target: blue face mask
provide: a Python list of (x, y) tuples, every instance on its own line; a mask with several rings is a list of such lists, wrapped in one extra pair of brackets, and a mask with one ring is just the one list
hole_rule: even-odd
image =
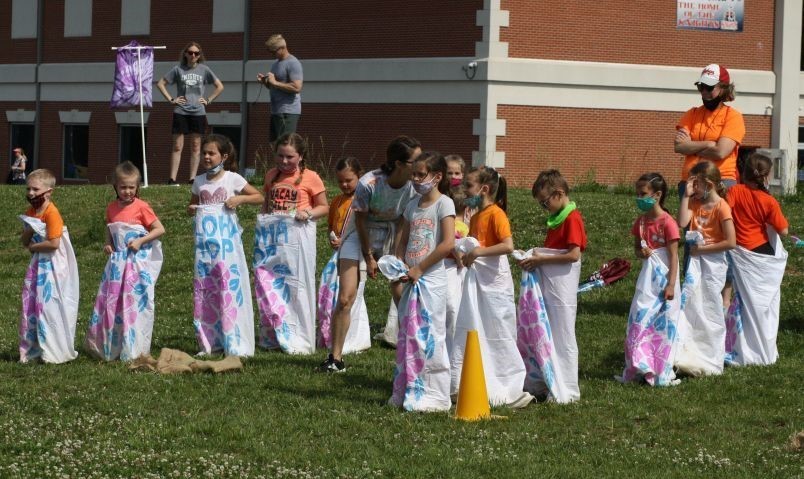
[(224, 165), (223, 166), (223, 161), (216, 166), (207, 170), (206, 171), (206, 176), (211, 179), (213, 177), (219, 172), (223, 169)]
[(649, 196), (644, 197), (636, 197), (636, 205), (639, 210), (643, 212), (647, 212), (654, 208), (656, 202), (655, 198)]
[(479, 193), (478, 195), (471, 196), (464, 199), (464, 204), (467, 208), (474, 209), (479, 208), (482, 203), (482, 197)]

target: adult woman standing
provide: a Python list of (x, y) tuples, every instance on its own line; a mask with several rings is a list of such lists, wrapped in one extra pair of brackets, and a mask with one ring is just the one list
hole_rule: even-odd
[[(224, 88), (223, 84), (205, 64), (205, 58), (201, 46), (196, 42), (190, 42), (184, 48), (178, 65), (173, 67), (157, 84), (158, 89), (169, 102), (175, 105), (172, 124), (173, 143), (171, 156), (170, 175), (167, 184), (177, 185), (176, 179), (181, 159), (185, 135), (189, 135), (191, 143), (191, 151), (189, 184), (196, 175), (200, 159), (201, 136), (206, 133), (207, 124), (205, 107), (220, 95)], [(177, 84), (177, 94), (174, 98), (166, 89), (166, 84)], [(205, 97), (205, 85), (215, 85), (215, 92)]]
[(27, 158), (23, 149), (18, 147), (13, 149), (14, 157), (14, 161), (11, 167), (11, 177), (10, 179), (12, 184), (26, 184), (26, 174)]
[(745, 126), (743, 115), (737, 110), (724, 103), (735, 100), (734, 85), (726, 68), (717, 64), (710, 64), (704, 68), (698, 80), (695, 84), (701, 95), (702, 105), (688, 110), (681, 118), (676, 126), (676, 132), (674, 144), (674, 151), (685, 155), (681, 181), (679, 185), (679, 194), (683, 197), (690, 171), (694, 165), (703, 160), (709, 160), (715, 163), (721, 174), (722, 181), (727, 189), (737, 183), (737, 157), (738, 149), (745, 135)]
[[(320, 370), (328, 372), (340, 372), (346, 369), (341, 354), (350, 322), (350, 315), (359, 283), (363, 259), (368, 277), (375, 278), (378, 268), (376, 259), (395, 250), (401, 231), (402, 215), (407, 204), (416, 194), (410, 181), (411, 164), (421, 153), (421, 145), (416, 139), (400, 135), (390, 143), (386, 151), (386, 162), (378, 169), (365, 174), (359, 179), (352, 204), (354, 222), (345, 226), (339, 253), (339, 287), (337, 303), (332, 316), (332, 349), (327, 359), (320, 365)], [(402, 288), (402, 283), (392, 283), (393, 301), (398, 302)], [(396, 315), (390, 315), (391, 329), (395, 329)]]

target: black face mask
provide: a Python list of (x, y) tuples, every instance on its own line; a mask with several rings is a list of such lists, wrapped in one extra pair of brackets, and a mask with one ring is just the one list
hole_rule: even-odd
[(30, 205), (36, 209), (39, 209), (44, 203), (46, 201), (45, 196), (49, 191), (49, 190), (37, 196), (31, 197), (26, 197), (26, 198)]
[(713, 98), (709, 100), (702, 100), (703, 104), (708, 111), (713, 111), (718, 108), (721, 102), (721, 98), (717, 97), (718, 98)]

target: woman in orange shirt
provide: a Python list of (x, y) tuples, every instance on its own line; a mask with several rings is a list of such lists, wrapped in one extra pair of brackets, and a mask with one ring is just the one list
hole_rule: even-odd
[(702, 105), (688, 110), (677, 123), (674, 145), (674, 152), (685, 155), (682, 171), (682, 180), (679, 184), (679, 195), (683, 199), (691, 168), (701, 161), (706, 160), (713, 161), (720, 171), (723, 183), (727, 189), (737, 183), (737, 151), (745, 135), (745, 125), (742, 113), (724, 103), (735, 100), (734, 85), (726, 68), (717, 64), (710, 64), (704, 68), (698, 80), (695, 84), (701, 95)]

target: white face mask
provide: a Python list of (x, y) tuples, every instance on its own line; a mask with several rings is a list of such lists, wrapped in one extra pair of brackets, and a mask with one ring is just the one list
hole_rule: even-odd
[(420, 183), (414, 182), (412, 184), (414, 189), (417, 193), (421, 195), (425, 195), (429, 193), (433, 189), (435, 185), (435, 177), (431, 180), (426, 182), (424, 181)]
[(223, 162), (222, 162), (217, 165), (207, 170), (206, 173), (207, 178), (211, 179), (212, 178), (219, 172), (224, 168)]

